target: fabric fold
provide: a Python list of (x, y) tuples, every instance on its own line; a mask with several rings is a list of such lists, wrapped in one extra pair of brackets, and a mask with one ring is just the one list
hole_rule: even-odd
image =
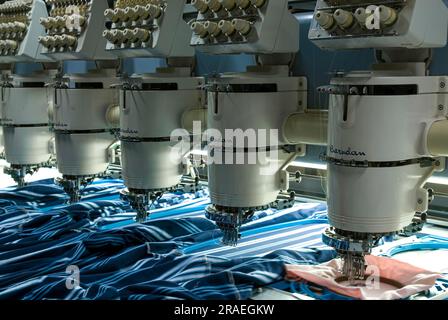
[(366, 281), (359, 281), (353, 285), (343, 280), (342, 267), (342, 259), (335, 259), (323, 264), (313, 266), (307, 265), (286, 265), (286, 279), (293, 281), (306, 281), (326, 288), (334, 292), (345, 296), (363, 300), (392, 300), (405, 299), (420, 292), (430, 289), (441, 275), (437, 273), (422, 269), (394, 259), (369, 255), (370, 256), (366, 256), (367, 270)]

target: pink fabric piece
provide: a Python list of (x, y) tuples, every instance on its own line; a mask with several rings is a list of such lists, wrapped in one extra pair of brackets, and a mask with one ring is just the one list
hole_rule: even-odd
[(372, 282), (367, 286), (362, 287), (339, 283), (335, 280), (343, 276), (340, 270), (342, 270), (342, 260), (338, 258), (327, 263), (316, 266), (304, 265), (286, 265), (287, 279), (295, 281), (307, 281), (322, 286), (342, 295), (363, 300), (394, 300), (407, 298), (414, 294), (430, 289), (441, 275), (433, 272), (428, 271), (394, 259), (384, 257), (366, 256), (366, 263), (370, 266), (374, 266), (368, 275), (378, 274), (381, 278), (390, 280), (402, 284), (401, 288), (394, 287), (389, 284), (377, 281), (377, 286), (372, 285)]

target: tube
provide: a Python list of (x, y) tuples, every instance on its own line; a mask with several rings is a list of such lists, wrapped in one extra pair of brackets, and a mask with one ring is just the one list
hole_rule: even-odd
[(283, 126), (283, 137), (289, 144), (301, 144), (327, 146), (328, 118), (328, 111), (309, 111), (309, 110), (303, 113), (295, 113), (290, 115), (286, 120)]
[(428, 133), (428, 137), (427, 141), (428, 151), (434, 156), (448, 157), (448, 120), (440, 120), (442, 121), (437, 121), (433, 123)]
[(196, 122), (201, 122), (202, 131), (203, 129), (204, 131), (207, 127), (207, 109), (205, 108), (197, 108), (199, 109), (195, 109), (187, 110), (182, 116), (181, 123), (182, 121), (182, 127), (188, 131), (188, 132), (193, 133), (193, 123)]

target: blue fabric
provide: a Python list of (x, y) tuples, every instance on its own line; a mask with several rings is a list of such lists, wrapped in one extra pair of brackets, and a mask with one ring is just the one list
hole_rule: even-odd
[[(285, 263), (300, 264), (316, 264), (331, 260), (336, 254), (321, 243), (321, 232), (327, 225), (325, 206), (318, 204), (299, 204), (293, 208), (281, 211), (268, 210), (255, 214), (251, 221), (243, 227), (241, 244), (236, 248), (223, 247), (220, 242), (221, 233), (214, 223), (204, 218), (204, 208), (210, 202), (205, 191), (194, 194), (169, 194), (156, 204), (148, 222), (137, 225), (132, 219), (135, 214), (127, 204), (119, 199), (118, 193), (124, 186), (120, 180), (101, 180), (84, 189), (83, 202), (73, 205), (65, 205), (66, 198), (61, 189), (48, 180), (19, 189), (7, 189), (0, 192), (0, 299), (241, 299), (252, 297), (255, 288), (283, 282)], [(80, 271), (80, 285), (74, 289), (67, 289), (68, 274), (66, 270), (68, 266), (76, 266)]]

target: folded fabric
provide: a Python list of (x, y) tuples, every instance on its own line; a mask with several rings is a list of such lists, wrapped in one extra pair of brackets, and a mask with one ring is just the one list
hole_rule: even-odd
[(351, 284), (344, 280), (342, 272), (342, 259), (335, 259), (323, 264), (314, 266), (306, 265), (286, 265), (286, 279), (294, 281), (306, 281), (326, 288), (341, 295), (363, 300), (391, 300), (404, 299), (433, 287), (437, 279), (441, 277), (440, 274), (428, 271), (394, 259), (382, 257), (370, 256), (366, 256), (367, 270), (366, 280)]
[(128, 300), (165, 299), (224, 300), (249, 299), (255, 293), (257, 288), (267, 286), (280, 281), (284, 278), (284, 265), (286, 261), (296, 264), (313, 263), (321, 263), (333, 257), (332, 250), (315, 250), (309, 249), (301, 251), (282, 250), (273, 252), (262, 257), (248, 257), (232, 259), (221, 257), (198, 255), (183, 255), (176, 251), (164, 255), (152, 253), (152, 247), (144, 244), (127, 248), (113, 256), (86, 258), (82, 263), (76, 264), (80, 269), (80, 282), (78, 287), (69, 290), (66, 285), (68, 276), (65, 267), (58, 270), (19, 281), (15, 280), (12, 284), (0, 290), (0, 300), (22, 299), (27, 300), (61, 299), (70, 300), (104, 300), (117, 299)]
[[(118, 190), (124, 188), (122, 181), (98, 180), (83, 191), (83, 201), (72, 205), (66, 204), (66, 196), (61, 188), (48, 181), (16, 189), (0, 190), (0, 299), (23, 299), (27, 300), (62, 299), (249, 299), (258, 288), (281, 282), (290, 285), (284, 279), (284, 264), (319, 264), (335, 258), (335, 252), (321, 243), (321, 231), (328, 227), (325, 204), (299, 204), (293, 208), (285, 210), (269, 209), (256, 213), (248, 224), (241, 229), (243, 237), (238, 248), (223, 247), (220, 241), (222, 235), (216, 224), (204, 217), (204, 209), (209, 203), (206, 190), (192, 194), (175, 193), (167, 194), (154, 205), (150, 218), (144, 224), (137, 224), (133, 219), (135, 215), (127, 202), (119, 200)], [(72, 289), (67, 288), (67, 266), (79, 268), (79, 286)]]

